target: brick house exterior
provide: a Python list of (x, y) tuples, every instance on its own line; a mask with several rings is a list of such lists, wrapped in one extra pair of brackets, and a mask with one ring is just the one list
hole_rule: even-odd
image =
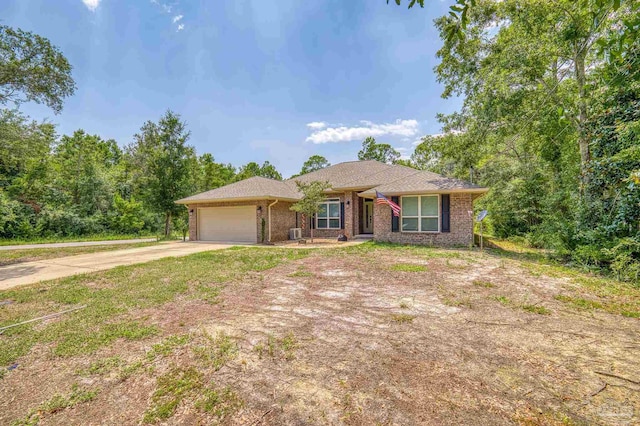
[[(466, 246), (473, 242), (473, 202), (488, 190), (462, 181), (423, 171), (371, 161), (360, 161), (340, 164), (294, 178), (306, 182), (317, 180), (330, 182), (331, 188), (327, 193), (327, 199), (337, 199), (340, 207), (340, 229), (317, 229), (314, 218), (305, 218), (291, 210), (291, 206), (303, 196), (296, 190), (295, 180), (279, 181), (258, 177), (251, 178), (180, 200), (189, 211), (189, 237), (190, 241), (207, 240), (216, 241), (215, 235), (207, 234), (204, 239), (198, 229), (198, 217), (200, 209), (213, 209), (227, 207), (252, 206), (255, 211), (255, 223), (247, 217), (242, 226), (249, 234), (255, 225), (255, 242), (261, 243), (263, 237), (262, 222), (265, 221), (264, 240), (269, 240), (269, 229), (271, 242), (288, 240), (290, 228), (302, 228), (302, 235), (307, 239), (310, 235), (310, 227), (314, 225), (314, 238), (336, 238), (341, 234), (351, 239), (363, 233), (364, 227), (363, 206), (364, 200), (374, 200), (379, 192), (401, 205), (403, 196), (408, 202), (428, 198), (433, 204), (436, 195), (439, 205), (436, 216), (404, 217), (404, 209), (398, 218), (393, 218), (391, 207), (384, 204), (373, 204), (373, 215), (372, 238), (376, 241), (409, 244), (420, 244), (438, 246)], [(416, 225), (429, 219), (433, 230), (434, 219), (438, 224), (437, 231), (419, 232), (427, 225)], [(248, 215), (247, 209), (242, 210)]]

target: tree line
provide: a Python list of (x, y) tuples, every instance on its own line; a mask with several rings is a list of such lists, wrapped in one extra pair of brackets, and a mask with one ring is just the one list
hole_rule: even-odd
[(434, 21), (444, 45), (438, 52), (440, 62), (435, 69), (437, 78), (444, 86), (443, 97), (460, 96), (465, 100), (460, 111), (439, 117), (445, 134), (435, 137), (425, 137), (410, 159), (414, 166), (461, 178), (472, 179), (492, 190), (478, 202), (479, 207), (488, 209), (490, 230), (498, 237), (518, 239), (533, 246), (551, 249), (555, 256), (588, 268), (609, 269), (620, 278), (637, 281), (640, 275), (640, 45), (637, 41), (640, 27), (640, 3), (636, 1), (590, 0), (563, 0), (549, 1), (527, 0), (478, 0), (467, 10), (465, 31), (449, 38), (450, 32), (459, 30), (459, 18), (447, 15)]

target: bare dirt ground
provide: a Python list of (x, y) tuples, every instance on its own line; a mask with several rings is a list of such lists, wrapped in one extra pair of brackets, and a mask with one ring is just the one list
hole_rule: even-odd
[[(165, 424), (294, 425), (319, 424), (382, 425), (608, 424), (617, 425), (640, 424), (640, 320), (599, 309), (579, 309), (562, 301), (562, 294), (592, 300), (595, 295), (570, 278), (539, 270), (522, 261), (468, 251), (418, 251), (383, 248), (374, 250), (314, 251), (307, 256), (226, 284), (215, 304), (184, 296), (159, 307), (133, 310), (130, 318), (159, 326), (159, 336), (135, 341), (121, 340), (90, 355), (54, 358), (43, 344), (19, 360), (21, 368), (0, 379), (0, 422), (39, 420), (40, 424), (137, 424), (141, 422)], [(55, 394), (67, 394), (66, 402), (50, 403)], [(72, 390), (73, 385), (96, 391), (95, 395)]]

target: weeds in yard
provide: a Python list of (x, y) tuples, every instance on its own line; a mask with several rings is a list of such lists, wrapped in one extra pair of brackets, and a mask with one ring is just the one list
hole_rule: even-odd
[(254, 351), (258, 353), (260, 359), (262, 359), (265, 354), (272, 358), (283, 358), (286, 360), (293, 360), (295, 357), (295, 352), (299, 345), (297, 340), (293, 332), (289, 332), (285, 337), (279, 339), (272, 335), (269, 335), (265, 343), (259, 343), (254, 346)]
[(229, 415), (238, 409), (242, 407), (243, 403), (236, 393), (227, 387), (222, 390), (218, 390), (210, 388), (204, 390), (200, 399), (196, 403), (196, 408), (203, 412), (204, 412), (214, 415), (220, 422)]
[(303, 270), (299, 270), (297, 271), (292, 273), (287, 276), (292, 278), (299, 277), (314, 277), (314, 274), (311, 272)]
[(398, 263), (400, 264), (395, 264), (390, 267), (391, 271), (412, 272), (422, 272), (427, 271), (427, 267), (423, 265), (414, 264)]
[(41, 404), (35, 409), (30, 411), (24, 418), (17, 420), (12, 423), (13, 426), (37, 425), (43, 415), (53, 414), (63, 410), (92, 400), (97, 396), (98, 392), (97, 390), (87, 390), (80, 388), (77, 384), (73, 384), (70, 393), (67, 395), (63, 395), (57, 394), (47, 401)]
[(511, 305), (511, 300), (509, 299), (505, 296), (495, 296), (494, 299), (503, 305), (507, 306)]
[(540, 305), (530, 304), (524, 304), (520, 307), (524, 310), (528, 312), (537, 314), (542, 315), (549, 315), (551, 314), (551, 310), (550, 310), (545, 307)]
[(147, 352), (146, 357), (148, 360), (152, 360), (159, 356), (167, 356), (171, 354), (176, 348), (186, 345), (190, 340), (190, 336), (186, 334), (182, 335), (173, 335), (168, 337), (161, 342), (152, 346), (151, 350)]
[(402, 324), (406, 323), (410, 323), (415, 319), (415, 315), (403, 314), (391, 314), (391, 319), (396, 322)]
[(145, 413), (143, 419), (143, 423), (152, 423), (169, 418), (174, 414), (177, 407), (188, 394), (194, 390), (202, 388), (203, 384), (203, 377), (201, 373), (192, 367), (185, 369), (175, 367), (167, 373), (157, 378), (156, 389), (151, 398), (151, 406)]
[(229, 336), (221, 332), (215, 338), (205, 333), (204, 336), (205, 341), (203, 345), (200, 345), (193, 348), (193, 352), (202, 360), (216, 371), (218, 370), (228, 362), (236, 357), (238, 352), (238, 348), (236, 342)]
[(540, 315), (549, 315), (553, 312), (547, 308), (543, 306), (538, 304), (522, 303), (521, 304), (515, 303), (510, 299), (505, 296), (496, 296), (492, 298), (497, 301), (503, 305), (513, 308), (519, 308), (527, 312), (528, 312)]
[(408, 303), (406, 301), (402, 301), (401, 303), (400, 301), (399, 307), (402, 309), (408, 309), (410, 307)]
[(86, 369), (77, 371), (77, 374), (82, 376), (93, 375), (102, 375), (107, 374), (121, 367), (125, 363), (119, 356), (115, 356), (98, 360), (90, 364), (90, 366)]
[(186, 368), (173, 367), (169, 372), (157, 378), (156, 388), (151, 398), (151, 405), (144, 414), (143, 423), (156, 423), (161, 420), (165, 420), (173, 416), (177, 407), (186, 399), (198, 395), (202, 396), (195, 402), (195, 407), (201, 411), (214, 415), (221, 420), (242, 406), (242, 401), (229, 387), (219, 391), (211, 386), (205, 386), (204, 374), (192, 367)]
[(579, 297), (572, 297), (564, 295), (557, 295), (553, 298), (579, 310), (586, 310), (590, 311), (595, 310), (601, 310), (613, 314), (617, 314), (631, 318), (640, 318), (640, 303), (628, 298), (624, 298), (625, 302), (620, 302), (611, 298), (607, 298), (600, 301), (591, 300)]
[(486, 288), (494, 288), (495, 286), (494, 284), (489, 281), (479, 280), (474, 280), (473, 283), (474, 287), (475, 286)]

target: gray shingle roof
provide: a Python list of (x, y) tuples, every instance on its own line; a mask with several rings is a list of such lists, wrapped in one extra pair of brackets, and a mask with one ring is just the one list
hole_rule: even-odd
[(402, 166), (394, 166), (371, 160), (366, 161), (357, 161), (345, 162), (334, 165), (303, 175), (288, 180), (291, 181), (299, 181), (303, 182), (320, 181), (328, 181), (334, 190), (339, 190), (343, 188), (355, 188), (350, 183), (354, 181), (359, 181), (362, 186), (355, 186), (362, 189), (370, 187), (380, 184), (384, 182), (380, 177), (374, 179), (373, 176), (396, 167)]
[(302, 197), (295, 187), (282, 181), (275, 180), (262, 177), (252, 177), (247, 179), (205, 192), (181, 199), (175, 202), (182, 204), (187, 204), (197, 202), (238, 200), (261, 199), (277, 199), (293, 201), (299, 200)]
[(398, 195), (409, 194), (453, 192), (470, 192), (483, 193), (488, 191), (488, 189), (462, 180), (447, 177), (428, 171), (420, 171), (407, 177), (391, 181), (360, 193), (361, 196), (375, 196), (375, 192), (378, 191), (385, 195)]
[(446, 177), (427, 171), (420, 171), (404, 166), (387, 164), (371, 160), (340, 163), (326, 168), (284, 181), (280, 181), (259, 177), (254, 177), (176, 201), (180, 204), (186, 204), (199, 202), (268, 199), (279, 199), (285, 201), (296, 201), (302, 197), (294, 182), (329, 181), (333, 191), (356, 190), (366, 190), (358, 195), (370, 197), (375, 196), (376, 190), (386, 195), (397, 195), (418, 193), (453, 192), (486, 192), (488, 189), (460, 180)]

